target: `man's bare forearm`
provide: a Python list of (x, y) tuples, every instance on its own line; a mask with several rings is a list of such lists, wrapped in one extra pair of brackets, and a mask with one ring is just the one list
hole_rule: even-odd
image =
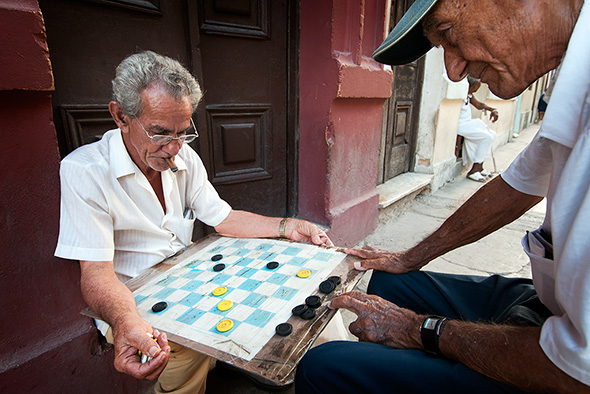
[(443, 329), (439, 342), (439, 346), (444, 356), (457, 361), (486, 376), (529, 392), (576, 393), (590, 393), (590, 388), (566, 374), (558, 368), (548, 359), (539, 345), (541, 327), (523, 327), (454, 321), (448, 321)]
[(81, 261), (81, 288), (84, 299), (90, 308), (103, 320), (113, 326), (127, 315), (137, 315), (137, 312), (132, 294), (129, 290), (116, 276), (112, 267), (112, 262), (99, 262)]
[(282, 218), (277, 218), (267, 217), (246, 211), (236, 210), (232, 210), (226, 219), (219, 225), (215, 227), (216, 231), (222, 235), (232, 237), (277, 237), (278, 235), (279, 224)]
[(506, 183), (501, 177), (497, 176), (481, 188), (444, 222), (437, 230), (414, 247), (405, 252), (405, 257), (419, 268), (436, 258), (450, 251), (478, 240), (518, 218), (532, 207), (542, 200), (542, 197), (528, 195), (517, 191)]

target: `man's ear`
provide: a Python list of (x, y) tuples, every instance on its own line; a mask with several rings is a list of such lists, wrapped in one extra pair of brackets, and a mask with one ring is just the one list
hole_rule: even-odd
[(116, 124), (123, 133), (127, 133), (129, 127), (130, 117), (124, 114), (119, 104), (115, 101), (109, 101), (109, 111), (112, 117)]

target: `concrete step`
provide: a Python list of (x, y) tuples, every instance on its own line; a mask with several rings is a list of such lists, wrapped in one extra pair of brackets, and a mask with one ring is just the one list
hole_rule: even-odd
[(382, 224), (390, 221), (402, 213), (412, 205), (418, 195), (424, 194), (430, 192), (430, 184), (433, 178), (432, 174), (425, 174), (408, 172), (397, 176), (386, 182), (376, 187), (379, 194), (379, 213), (378, 226)]

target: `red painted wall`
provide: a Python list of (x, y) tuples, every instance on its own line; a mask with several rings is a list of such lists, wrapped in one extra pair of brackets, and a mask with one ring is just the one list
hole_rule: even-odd
[(0, 241), (0, 330), (2, 341), (0, 348), (0, 393), (104, 393), (104, 387), (114, 387), (116, 393), (137, 393), (143, 391), (146, 385), (115, 372), (112, 362), (112, 350), (98, 346), (96, 332), (90, 320), (79, 313), (85, 305), (80, 294), (78, 264), (53, 257), (58, 231), (60, 194), (59, 187), (59, 158), (55, 131), (52, 121), (51, 94), (53, 83), (42, 16), (36, 1), (28, 0), (0, 1), (0, 135), (2, 141), (0, 195), (0, 216), (3, 232)]
[(378, 157), (383, 105), (391, 92), (392, 75), (369, 57), (384, 38), (386, 0), (337, 0), (329, 1), (301, 0), (300, 94), (299, 197), (299, 215), (331, 227), (329, 234), (338, 245), (352, 245), (361, 240), (376, 227), (378, 211), (378, 195), (376, 189), (378, 170)]

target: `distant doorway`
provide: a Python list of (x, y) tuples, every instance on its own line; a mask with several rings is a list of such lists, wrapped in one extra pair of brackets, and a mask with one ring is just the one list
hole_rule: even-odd
[[(416, 61), (406, 65), (392, 67), (394, 76), (392, 86), (392, 95), (385, 103), (382, 133), (381, 135), (379, 183), (384, 183), (398, 175), (410, 171), (414, 166), (414, 161), (419, 109), (424, 71), (424, 57)], [(415, 0), (391, 0), (389, 27), (390, 32)]]

